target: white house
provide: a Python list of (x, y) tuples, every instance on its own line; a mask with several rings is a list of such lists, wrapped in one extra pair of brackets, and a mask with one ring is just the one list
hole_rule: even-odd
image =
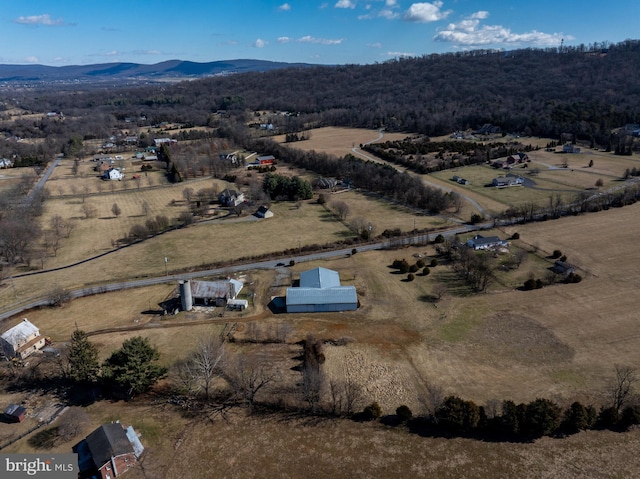
[(10, 358), (17, 357), (15, 358), (23, 359), (35, 352), (41, 349), (45, 346), (45, 338), (41, 336), (38, 328), (32, 323), (25, 318), (18, 324), (8, 330), (0, 336), (0, 344), (3, 354)]
[(0, 158), (0, 169), (9, 168), (13, 167), (14, 162), (6, 158)]
[(115, 168), (110, 168), (109, 170), (104, 173), (103, 178), (107, 180), (119, 180), (117, 181), (124, 179), (124, 174), (119, 170)]
[(495, 248), (500, 247), (508, 246), (508, 242), (504, 240), (500, 240), (498, 236), (484, 237), (480, 235), (476, 235), (467, 241), (467, 246), (476, 250), (483, 250)]

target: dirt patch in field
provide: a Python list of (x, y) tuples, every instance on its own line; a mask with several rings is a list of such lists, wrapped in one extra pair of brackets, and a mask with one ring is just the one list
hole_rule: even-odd
[(573, 348), (561, 341), (554, 332), (527, 316), (507, 313), (498, 313), (480, 324), (470, 334), (471, 340), (503, 357), (508, 357), (523, 364), (554, 364), (571, 361), (575, 354)]

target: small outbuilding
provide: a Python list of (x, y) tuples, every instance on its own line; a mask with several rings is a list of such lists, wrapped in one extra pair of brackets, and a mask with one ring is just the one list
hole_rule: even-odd
[(258, 208), (258, 209), (255, 214), (258, 218), (270, 218), (274, 216), (274, 214), (270, 209), (268, 206), (263, 205)]
[(15, 404), (11, 404), (3, 411), (3, 416), (6, 420), (10, 422), (17, 423), (24, 421), (26, 414), (26, 409), (22, 406)]

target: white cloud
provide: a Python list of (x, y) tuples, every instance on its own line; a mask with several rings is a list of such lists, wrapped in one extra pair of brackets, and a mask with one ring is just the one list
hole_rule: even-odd
[(269, 43), (265, 40), (259, 38), (254, 42), (253, 46), (257, 48), (262, 48), (268, 44)]
[(55, 26), (60, 26), (65, 25), (64, 19), (52, 19), (49, 14), (41, 14), (43, 15), (25, 16), (21, 16), (14, 20), (15, 23), (26, 25), (32, 25)]
[(412, 57), (416, 56), (415, 53), (403, 52), (398, 52), (390, 51), (386, 53), (387, 56), (392, 57)]
[(479, 11), (457, 23), (452, 23), (435, 35), (434, 40), (453, 43), (457, 45), (470, 46), (495, 45), (505, 44), (512, 45), (558, 46), (563, 38), (572, 40), (573, 37), (559, 33), (546, 33), (535, 30), (523, 33), (514, 33), (508, 28), (498, 25), (480, 25), (480, 20), (488, 19), (489, 13), (485, 11)]
[(377, 43), (368, 43), (367, 46), (374, 48), (382, 48), (382, 44), (379, 42), (375, 42)]
[(301, 43), (309, 43), (327, 45), (332, 45), (341, 44), (343, 41), (343, 39), (330, 39), (318, 38), (310, 36), (305, 36), (298, 39), (297, 41)]
[(394, 19), (398, 17), (399, 15), (398, 13), (390, 9), (386, 8), (384, 9), (383, 9), (379, 12), (378, 16), (388, 19)]
[(291, 39), (290, 38), (286, 36), (281, 36), (283, 37), (278, 37), (277, 40), (278, 43), (287, 43), (291, 41)]
[(355, 2), (354, 2), (350, 0), (337, 0), (339, 1), (335, 4), (335, 8), (341, 8), (345, 9), (349, 8), (350, 9), (354, 9), (355, 7)]
[(427, 23), (441, 20), (447, 17), (452, 11), (448, 10), (445, 11), (441, 10), (443, 3), (442, 1), (435, 1), (432, 3), (413, 3), (405, 13), (404, 18), (407, 21), (414, 22)]
[(395, 0), (386, 0), (385, 4), (387, 5), (385, 6), (391, 7), (395, 6), (397, 3), (397, 1)]
[(284, 3), (277, 8), (282, 11), (287, 11), (291, 10), (291, 8), (290, 4), (286, 3)]
[(28, 63), (38, 63), (39, 61), (38, 57), (34, 56), (29, 56), (25, 58), (25, 61)]

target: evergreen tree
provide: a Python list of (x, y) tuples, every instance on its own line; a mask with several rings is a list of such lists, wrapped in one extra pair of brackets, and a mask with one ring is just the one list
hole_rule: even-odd
[(68, 374), (71, 379), (78, 382), (93, 382), (98, 378), (100, 367), (98, 360), (98, 352), (96, 346), (90, 342), (86, 333), (82, 330), (76, 329), (72, 335), (67, 354), (68, 368)]
[(104, 363), (102, 367), (102, 376), (106, 383), (121, 390), (130, 398), (146, 391), (158, 380), (166, 374), (167, 369), (155, 363), (159, 360), (159, 351), (150, 344), (148, 339), (138, 336), (126, 340), (120, 349), (114, 352)]

